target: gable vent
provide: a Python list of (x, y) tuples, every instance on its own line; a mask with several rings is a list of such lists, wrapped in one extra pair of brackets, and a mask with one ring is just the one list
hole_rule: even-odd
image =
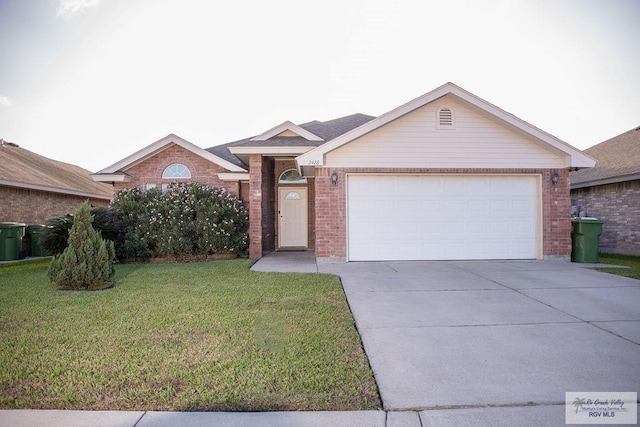
[(440, 107), (437, 112), (437, 129), (449, 129), (454, 128), (454, 117), (453, 112), (450, 108), (444, 107)]

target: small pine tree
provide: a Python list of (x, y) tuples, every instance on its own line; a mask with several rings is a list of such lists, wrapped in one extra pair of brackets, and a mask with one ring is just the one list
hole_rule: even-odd
[(50, 281), (65, 289), (88, 289), (100, 287), (110, 284), (115, 274), (115, 269), (113, 264), (115, 257), (114, 242), (104, 240), (99, 232), (92, 227), (93, 217), (90, 212), (89, 203), (85, 202), (74, 214), (74, 221), (69, 233), (68, 245), (61, 255), (54, 257), (49, 267), (48, 274)]

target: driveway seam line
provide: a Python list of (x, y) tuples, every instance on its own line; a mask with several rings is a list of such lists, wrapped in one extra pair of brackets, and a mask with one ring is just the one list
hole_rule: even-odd
[(138, 418), (138, 420), (134, 423), (132, 427), (136, 427), (146, 415), (148, 411), (143, 411), (142, 415)]
[(532, 296), (526, 294), (519, 290), (506, 285), (489, 278), (477, 273), (463, 268), (464, 270), (469, 272), (483, 279), (487, 280), (512, 291), (523, 296), (539, 303), (547, 307), (566, 315), (585, 323), (588, 323), (588, 321), (566, 312), (549, 304), (544, 302), (537, 299)]

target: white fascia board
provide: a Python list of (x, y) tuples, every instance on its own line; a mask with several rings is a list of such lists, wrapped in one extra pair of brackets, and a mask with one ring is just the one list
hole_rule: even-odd
[(281, 124), (276, 126), (257, 136), (253, 137), (250, 141), (263, 141), (267, 140), (284, 132), (288, 130), (308, 140), (313, 141), (323, 141), (323, 139), (312, 133), (289, 121), (286, 121)]
[(91, 174), (92, 179), (96, 182), (122, 182), (126, 183), (131, 182), (131, 176), (124, 173), (113, 173), (109, 174), (97, 173), (95, 174)]
[(218, 173), (218, 178), (222, 180), (223, 181), (247, 181), (251, 178), (249, 173)]
[(11, 187), (22, 188), (31, 190), (35, 190), (59, 194), (71, 195), (83, 197), (99, 199), (106, 200), (111, 200), (111, 197), (104, 195), (71, 190), (32, 184), (17, 182), (2, 180), (0, 180), (0, 185)]
[(201, 157), (226, 169), (233, 172), (247, 172), (246, 170), (215, 155), (173, 134), (169, 135), (159, 140), (114, 164), (98, 172), (99, 174), (104, 173), (114, 173), (136, 164), (159, 151), (169, 144), (174, 143)]
[(347, 143), (376, 129), (414, 110), (434, 101), (439, 98), (451, 94), (468, 103), (544, 142), (569, 156), (566, 167), (592, 167), (596, 164), (594, 160), (577, 149), (552, 136), (476, 96), (452, 83), (448, 83), (440, 87), (394, 109), (300, 156), (296, 160), (298, 166), (323, 166), (325, 162), (325, 155)]
[(275, 155), (299, 155), (308, 152), (316, 147), (302, 146), (275, 146), (269, 147), (259, 146), (251, 147), (243, 146), (241, 147), (229, 147), (230, 152), (235, 155), (236, 154), (252, 154)]

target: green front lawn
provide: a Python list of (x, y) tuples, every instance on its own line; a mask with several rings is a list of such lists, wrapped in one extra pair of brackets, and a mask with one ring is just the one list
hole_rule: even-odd
[(600, 271), (620, 275), (637, 279), (640, 279), (640, 256), (632, 256), (618, 255), (604, 254), (600, 253), (598, 257), (598, 262), (600, 263), (617, 265), (628, 266), (629, 268), (619, 268), (597, 269)]
[(59, 291), (47, 281), (48, 260), (0, 266), (0, 409), (23, 408), (206, 411), (341, 410), (377, 409), (381, 406), (376, 386), (338, 279), (330, 275), (261, 273), (249, 271), (251, 260), (234, 260), (179, 264), (126, 264), (117, 266), (116, 288), (100, 291)]

